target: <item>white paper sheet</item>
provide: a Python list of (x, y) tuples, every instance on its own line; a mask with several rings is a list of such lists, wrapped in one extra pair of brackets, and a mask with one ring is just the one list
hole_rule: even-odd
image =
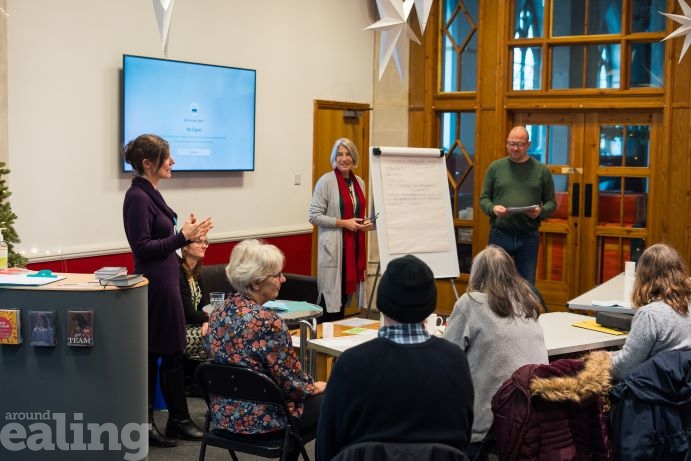
[[(381, 172), (384, 195), (384, 213), (386, 213), (387, 234), (390, 254), (432, 253), (449, 251), (449, 234), (452, 230), (445, 219), (448, 212), (442, 206), (449, 206), (447, 184), (439, 182), (439, 158), (412, 158), (385, 155), (381, 157)], [(415, 168), (415, 175), (408, 174), (412, 164)]]
[(351, 327), (360, 327), (365, 325), (369, 325), (373, 323), (378, 322), (377, 320), (358, 318), (359, 317), (353, 317), (333, 322), (336, 325)]
[(619, 306), (627, 308), (631, 308), (631, 304), (628, 302), (620, 300), (593, 300), (592, 303), (593, 306), (606, 307), (610, 307)]
[(368, 341), (374, 338), (372, 335), (350, 335), (348, 336), (344, 336), (329, 338), (322, 338), (310, 341), (322, 345), (322, 346), (342, 352), (350, 348)]
[(67, 277), (61, 276), (44, 277), (30, 276), (27, 274), (14, 274), (10, 275), (0, 274), (0, 285), (9, 286), (41, 286), (65, 279)]

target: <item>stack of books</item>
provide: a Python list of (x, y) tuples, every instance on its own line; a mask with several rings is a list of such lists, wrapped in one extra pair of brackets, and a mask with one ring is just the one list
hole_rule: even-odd
[(106, 266), (101, 268), (94, 272), (95, 277), (99, 280), (112, 277), (119, 275), (123, 275), (127, 274), (127, 268), (125, 267)]
[(100, 285), (104, 286), (108, 286), (127, 287), (140, 283), (146, 280), (143, 275), (139, 274), (118, 274), (113, 276), (105, 278), (99, 280)]

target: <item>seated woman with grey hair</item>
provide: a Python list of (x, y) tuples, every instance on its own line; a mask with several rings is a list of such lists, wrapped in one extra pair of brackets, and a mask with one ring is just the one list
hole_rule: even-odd
[[(283, 253), (275, 246), (253, 239), (241, 241), (233, 248), (226, 271), (229, 282), (236, 292), (231, 294), (220, 308), (214, 309), (209, 320), (210, 357), (212, 361), (248, 367), (259, 371), (272, 378), (285, 393), (287, 400), (293, 403), (292, 410), (294, 416), (298, 417), (300, 432), (316, 428), (325, 382), (316, 382), (302, 370), (302, 366), (293, 348), (290, 334), (284, 321), (274, 311), (263, 308), (263, 304), (276, 298), (285, 279), (282, 273), (285, 261)], [(255, 434), (258, 439), (273, 436), (272, 432), (284, 429), (287, 425), (287, 419), (280, 409), (250, 402), (215, 397), (213, 421), (216, 428), (243, 434)], [(297, 459), (299, 451), (288, 454), (288, 459)]]

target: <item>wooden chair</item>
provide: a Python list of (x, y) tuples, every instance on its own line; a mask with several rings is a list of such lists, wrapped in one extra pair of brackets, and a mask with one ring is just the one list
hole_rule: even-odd
[[(316, 431), (308, 434), (300, 434), (297, 429), (297, 421), (290, 413), (283, 392), (270, 377), (253, 369), (232, 365), (206, 362), (199, 365), (196, 371), (196, 378), (208, 407), (203, 430), (203, 437), (200, 450), (199, 461), (204, 461), (207, 445), (227, 449), (233, 461), (238, 461), (235, 451), (262, 457), (286, 459), (287, 453), (292, 449), (296, 448), (301, 452), (303, 459), (310, 461), (303, 444), (316, 438)], [(215, 395), (235, 399), (280, 407), (288, 417), (289, 424), (287, 428), (276, 432), (274, 437), (258, 439), (251, 435), (233, 433), (227, 430), (211, 428), (211, 395)]]

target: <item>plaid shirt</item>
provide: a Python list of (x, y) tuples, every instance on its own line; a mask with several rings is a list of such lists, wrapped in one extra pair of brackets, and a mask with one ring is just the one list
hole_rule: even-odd
[(431, 337), (425, 328), (423, 323), (405, 323), (403, 324), (390, 325), (381, 327), (378, 334), (379, 337), (385, 338), (399, 344), (418, 344), (426, 341)]

